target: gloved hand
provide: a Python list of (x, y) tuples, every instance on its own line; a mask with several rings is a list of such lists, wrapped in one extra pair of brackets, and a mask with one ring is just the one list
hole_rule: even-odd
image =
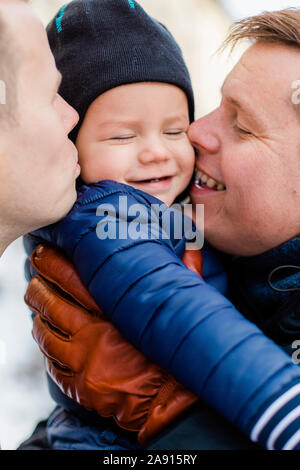
[[(31, 258), (33, 266), (39, 274), (33, 277), (25, 295), (25, 300), (29, 307), (37, 313), (34, 320), (33, 335), (45, 356), (47, 371), (65, 394), (88, 409), (96, 410), (103, 417), (112, 416), (120, 427), (137, 432), (139, 441), (143, 446), (156, 434), (169, 424), (179, 415), (197, 401), (196, 395), (186, 389), (169, 374), (160, 367), (152, 363), (141, 353), (125, 340), (111, 322), (107, 320), (83, 284), (72, 265), (58, 249), (45, 245), (39, 245), (34, 251)], [(198, 273), (202, 270), (202, 257), (200, 251), (186, 251), (183, 260), (189, 268)]]

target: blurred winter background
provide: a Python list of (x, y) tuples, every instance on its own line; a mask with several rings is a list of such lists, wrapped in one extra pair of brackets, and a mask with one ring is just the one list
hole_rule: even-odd
[[(3, 449), (15, 449), (21, 441), (29, 436), (38, 421), (46, 417), (54, 406), (47, 392), (41, 355), (31, 336), (31, 320), (28, 310), (23, 301), (26, 285), (23, 274), (24, 254), (21, 240), (17, 240), (7, 249), (0, 262), (0, 375), (1, 379), (0, 396), (0, 441)], [(299, 6), (299, 1), (278, 0), (139, 0), (140, 4), (153, 16), (167, 25), (180, 44), (191, 72), (194, 87), (197, 100), (197, 117), (212, 110), (217, 104), (219, 99), (219, 89), (226, 75), (241, 51), (228, 61), (227, 55), (219, 56), (213, 55), (224, 38), (232, 20), (268, 10)], [(45, 25), (66, 1), (62, 0), (32, 0), (31, 4)]]

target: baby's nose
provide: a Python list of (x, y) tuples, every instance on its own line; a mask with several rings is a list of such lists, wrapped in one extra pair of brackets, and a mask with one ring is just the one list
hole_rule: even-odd
[(140, 151), (139, 156), (139, 161), (144, 164), (153, 163), (151, 162), (159, 163), (170, 159), (170, 154), (167, 148), (162, 145), (158, 145), (154, 147), (149, 147), (144, 149)]

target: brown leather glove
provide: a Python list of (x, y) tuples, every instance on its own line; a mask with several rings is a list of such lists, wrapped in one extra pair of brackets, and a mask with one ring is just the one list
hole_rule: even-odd
[[(37, 313), (34, 320), (33, 335), (46, 359), (47, 371), (65, 394), (88, 409), (96, 410), (102, 417), (113, 417), (119, 426), (128, 430), (138, 432), (138, 441), (143, 445), (197, 401), (198, 397), (178, 383), (170, 374), (151, 362), (140, 352), (124, 339), (111, 322), (107, 320), (81, 281), (74, 268), (60, 250), (46, 245), (39, 245), (32, 254), (31, 261), (38, 274), (32, 278), (25, 295), (25, 300), (29, 307)], [(190, 251), (185, 253), (183, 260), (189, 268), (200, 273), (202, 266), (202, 254), (198, 251)]]

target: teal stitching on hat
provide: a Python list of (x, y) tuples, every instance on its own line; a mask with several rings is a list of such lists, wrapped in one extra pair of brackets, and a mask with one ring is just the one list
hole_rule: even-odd
[(67, 7), (67, 5), (66, 5), (62, 7), (58, 14), (58, 17), (56, 19), (56, 25), (57, 31), (59, 34), (62, 30), (62, 24), (61, 26), (62, 19), (64, 15), (65, 11)]
[(134, 10), (135, 6), (135, 5), (133, 1), (132, 0), (128, 0), (128, 1), (130, 8), (133, 8)]

